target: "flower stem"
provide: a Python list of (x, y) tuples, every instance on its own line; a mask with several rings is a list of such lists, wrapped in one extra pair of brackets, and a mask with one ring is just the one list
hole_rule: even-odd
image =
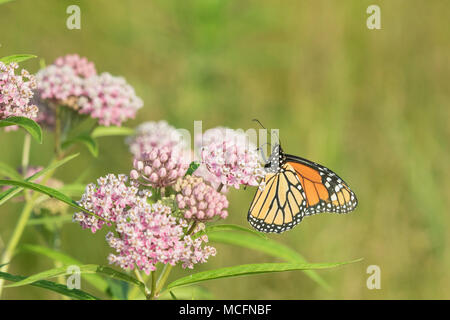
[(55, 107), (55, 153), (57, 157), (57, 159), (61, 159), (63, 155), (62, 153), (61, 146), (61, 120), (60, 107), (56, 106)]
[[(27, 199), (16, 226), (3, 254), (1, 255), (0, 265), (7, 264), (0, 268), (0, 271), (7, 272), (9, 268), (9, 264), (14, 254), (16, 248), (18, 244), (32, 212), (32, 210), (36, 202), (40, 195), (38, 192), (34, 192), (31, 197), (32, 198)], [(48, 180), (51, 176), (55, 170), (50, 170), (44, 177), (41, 183), (44, 186)], [(0, 278), (0, 299), (1, 297), (3, 288), (4, 280)], [(23, 191), (26, 192), (26, 190)]]
[[(9, 263), (13, 255), (17, 245), (20, 239), (28, 221), (32, 211), (34, 204), (34, 202), (40, 194), (35, 193), (30, 200), (26, 202), (16, 226), (11, 237), (3, 254), (1, 260), (0, 265), (4, 264)], [(0, 278), (0, 297), (1, 297), (3, 286), (4, 280)], [(0, 271), (7, 272), (10, 264), (6, 264)]]
[(153, 297), (156, 297), (162, 289), (169, 276), (171, 271), (173, 268), (173, 266), (169, 264), (166, 264), (164, 267), (162, 272), (159, 278), (154, 291)]
[(156, 290), (156, 273), (157, 272), (153, 271), (151, 273), (151, 289), (150, 300), (153, 300), (155, 298)]
[(144, 283), (145, 297), (146, 295), (147, 300), (149, 299), (151, 294), (150, 291), (145, 284), (145, 281), (142, 276), (140, 272), (139, 271), (138, 267), (136, 265), (136, 269), (135, 267), (134, 272), (137, 278), (140, 282)]
[(30, 134), (25, 134), (25, 135), (23, 148), (21, 166), (22, 168), (22, 173), (26, 179), (26, 177), (25, 176), (28, 168), (29, 162), (30, 148), (31, 142), (31, 138)]

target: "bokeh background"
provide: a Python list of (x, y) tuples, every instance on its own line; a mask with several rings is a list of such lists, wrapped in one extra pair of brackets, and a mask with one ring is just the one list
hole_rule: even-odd
[[(397, 299), (450, 298), (449, 206), (450, 184), (449, 122), (450, 32), (448, 25), (450, 1), (337, 1), (202, 0), (186, 1), (164, 0), (95, 1), (57, 0), (18, 0), (0, 6), (0, 57), (17, 53), (32, 53), (50, 64), (56, 57), (69, 53), (78, 53), (95, 62), (98, 71), (124, 76), (146, 103), (136, 119), (125, 124), (131, 128), (144, 121), (165, 119), (174, 126), (193, 130), (193, 120), (202, 120), (204, 129), (219, 126), (248, 129), (257, 126), (250, 120), (256, 117), (267, 127), (279, 128), (285, 151), (323, 164), (338, 172), (357, 193), (360, 204), (356, 211), (348, 215), (323, 214), (306, 219), (292, 231), (269, 237), (290, 246), (312, 262), (334, 262), (363, 257), (363, 262), (319, 272), (332, 288), (327, 292), (300, 271), (212, 281), (203, 285), (217, 299)], [(94, 158), (82, 147), (82, 155), (57, 172), (58, 178), (70, 183), (81, 176), (86, 184), (107, 173), (128, 173), (131, 165), (131, 157), (122, 137), (111, 137), (100, 140), (100, 157)], [(94, 235), (69, 222), (62, 230), (62, 251), (86, 263), (104, 264), (110, 251), (101, 233)], [(248, 263), (279, 261), (261, 253), (231, 246), (217, 245), (218, 255), (197, 270)], [(23, 132), (0, 133), (0, 160), (14, 166), (20, 165)], [(247, 226), (246, 215), (255, 188), (230, 191), (230, 222)], [(30, 254), (18, 254), (12, 262), (10, 273), (27, 275), (53, 267), (51, 260)], [(21, 206), (18, 202), (0, 206), (0, 237), (6, 243), (15, 225)], [(46, 299), (59, 297), (42, 289), (27, 287), (5, 290), (5, 298)], [(31, 164), (46, 165), (52, 156), (52, 136), (47, 134), (43, 145), (32, 144)], [(81, 30), (67, 30), (66, 7), (75, 3), (81, 7)], [(366, 8), (377, 3), (381, 9), (382, 30), (368, 30)], [(381, 290), (368, 290), (366, 268), (373, 263), (381, 268)], [(21, 243), (42, 243), (36, 230), (28, 227)], [(31, 71), (38, 71), (39, 59), (32, 59), (21, 65)]]

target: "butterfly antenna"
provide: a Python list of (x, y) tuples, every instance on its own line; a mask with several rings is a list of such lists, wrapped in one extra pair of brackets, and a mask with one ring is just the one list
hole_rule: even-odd
[(266, 129), (258, 119), (252, 119), (252, 121), (254, 121), (258, 123), (263, 129)]

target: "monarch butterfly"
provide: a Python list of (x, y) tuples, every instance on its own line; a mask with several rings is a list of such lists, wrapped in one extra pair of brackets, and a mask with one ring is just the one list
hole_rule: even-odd
[(354, 210), (358, 203), (355, 194), (339, 176), (328, 168), (306, 159), (284, 153), (279, 144), (274, 147), (273, 151), (265, 165), (266, 172), (263, 183), (263, 189), (258, 189), (250, 206), (248, 214), (248, 221), (258, 231), (270, 233), (271, 232), (281, 233), (290, 229), (302, 221), (303, 217), (323, 212), (338, 213), (347, 213)]

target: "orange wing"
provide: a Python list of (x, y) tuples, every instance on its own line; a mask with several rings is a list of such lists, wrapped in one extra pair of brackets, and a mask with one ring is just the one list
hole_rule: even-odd
[(344, 181), (331, 170), (318, 164), (305, 159), (287, 155), (287, 160), (286, 164), (293, 168), (297, 175), (305, 193), (307, 202), (306, 215), (323, 212), (346, 213), (354, 210), (357, 205), (357, 200), (355, 195)]

